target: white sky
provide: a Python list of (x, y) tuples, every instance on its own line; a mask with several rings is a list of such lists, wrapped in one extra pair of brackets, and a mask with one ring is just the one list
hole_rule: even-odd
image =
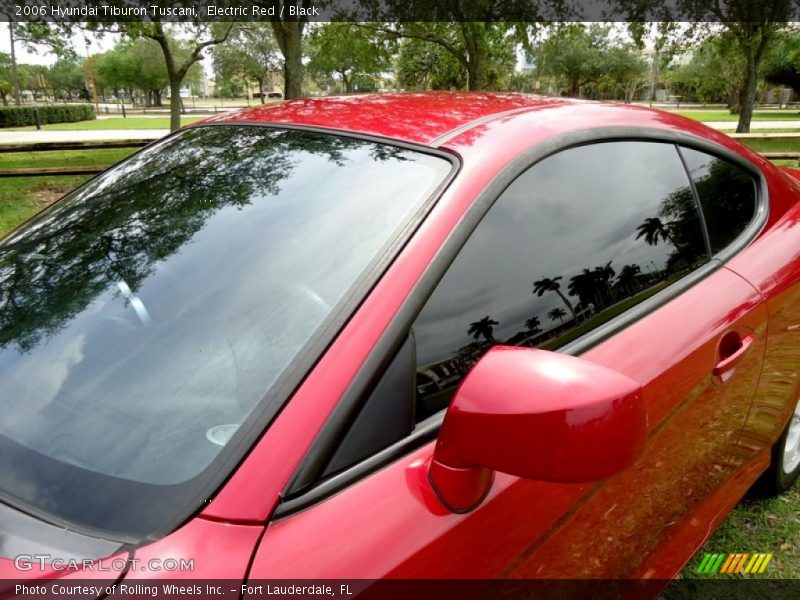
[[(84, 37), (90, 41), (89, 50), (90, 54), (105, 52), (113, 47), (115, 42), (120, 36), (116, 34), (105, 34), (101, 37), (89, 32), (84, 36), (83, 31), (72, 35), (73, 49), (81, 56), (86, 56), (86, 46)], [(21, 44), (17, 43), (15, 47), (18, 63), (25, 64), (51, 65), (58, 59), (53, 53), (42, 47), (34, 49), (32, 53)], [(10, 53), (10, 46), (8, 23), (0, 23), (0, 52)]]

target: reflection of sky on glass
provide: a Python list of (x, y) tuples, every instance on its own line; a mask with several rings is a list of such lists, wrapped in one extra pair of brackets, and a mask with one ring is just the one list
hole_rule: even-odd
[(661, 202), (675, 191), (688, 185), (688, 179), (674, 147), (669, 144), (627, 142), (599, 144), (572, 149), (548, 158), (517, 179), (496, 203), (473, 234), (420, 316), (415, 329), (419, 365), (441, 361), (472, 340), (466, 333), (470, 323), (488, 315), (500, 323), (493, 331), (499, 342), (521, 330), (526, 319), (538, 315), (544, 330), (556, 325), (545, 315), (553, 308), (567, 309), (557, 294), (547, 291), (541, 298), (533, 294), (533, 282), (542, 278), (562, 276), (560, 289), (574, 305), (579, 299), (568, 294), (569, 279), (586, 268), (591, 269), (611, 261), (617, 275), (625, 264), (639, 264), (643, 273), (663, 269), (674, 246), (664, 240), (654, 247), (637, 238), (637, 228), (647, 217), (657, 217)]
[[(402, 150), (379, 161), (374, 158), (375, 143), (348, 142), (337, 165), (325, 152), (292, 148), (276, 164), (268, 158), (250, 157), (256, 183), (258, 170), (283, 169), (275, 195), (255, 184), (242, 204), (223, 203), (205, 214), (200, 227), (179, 248), (157, 261), (145, 251), (140, 257), (152, 270), (135, 291), (154, 321), (144, 328), (129, 303), (112, 284), (52, 335), (43, 336), (35, 348), (25, 353), (8, 343), (0, 352), (0, 434), (58, 460), (98, 472), (148, 483), (182, 482), (200, 472), (221, 449), (205, 437), (213, 426), (241, 423), (310, 338), (337, 303), (402, 222), (428, 196), (451, 168), (445, 160)], [(199, 144), (191, 149), (193, 162), (204, 151), (213, 159), (197, 181), (211, 183), (226, 175), (214, 147), (204, 150)], [(205, 198), (202, 185), (195, 189), (170, 189), (171, 200)], [(126, 231), (140, 231), (141, 212), (130, 212)], [(212, 205), (186, 203), (193, 218)], [(108, 202), (114, 202), (113, 189), (99, 182)], [(276, 135), (269, 129), (259, 129), (265, 135)]]

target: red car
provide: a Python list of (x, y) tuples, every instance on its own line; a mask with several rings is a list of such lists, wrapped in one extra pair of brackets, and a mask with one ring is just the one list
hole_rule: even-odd
[(675, 575), (752, 485), (777, 493), (792, 485), (800, 471), (800, 171), (775, 166), (730, 138), (682, 117), (642, 108), (508, 94), (379, 95), (302, 100), (215, 117), (156, 142), (83, 186), (4, 238), (0, 254), (0, 571), (5, 578), (98, 577), (128, 585), (151, 578), (255, 580), (422, 578), (668, 578)]

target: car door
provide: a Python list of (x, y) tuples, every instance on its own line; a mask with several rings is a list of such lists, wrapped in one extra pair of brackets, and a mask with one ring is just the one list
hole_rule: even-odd
[[(713, 493), (725, 487), (741, 466), (734, 451), (735, 436), (744, 423), (758, 381), (765, 341), (766, 311), (757, 290), (715, 258), (697, 196), (678, 148), (670, 143), (638, 140), (604, 142), (563, 149), (525, 170), (497, 199), (449, 266), (386, 364), (357, 418), (329, 462), (320, 483), (280, 506), (258, 549), (250, 578), (378, 578), (615, 577), (630, 574)], [(479, 506), (461, 515), (447, 510), (431, 487), (427, 471), (442, 414), (461, 380), (488, 349), (497, 344), (533, 347), (575, 354), (628, 376), (642, 385), (649, 418), (646, 451), (635, 465), (603, 481), (583, 484), (545, 483), (497, 473), (491, 491)], [(392, 424), (410, 419), (408, 409), (386, 410), (395, 403), (413, 403), (413, 429), (404, 438), (374, 415), (392, 414)], [(751, 235), (762, 215), (754, 187), (752, 213), (740, 235)], [(377, 430), (388, 432), (383, 444)]]

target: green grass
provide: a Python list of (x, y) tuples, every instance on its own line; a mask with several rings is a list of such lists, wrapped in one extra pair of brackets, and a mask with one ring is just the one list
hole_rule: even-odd
[[(87, 180), (91, 176), (58, 176), (42, 177), (29, 177), (0, 178), (0, 236), (4, 233), (40, 210), (56, 199)], [(136, 148), (122, 148), (121, 149), (36, 152), (27, 152), (0, 154), (0, 168), (5, 169), (32, 167), (40, 167), (112, 165), (134, 152)]]
[[(672, 110), (671, 112), (699, 121), (726, 121), (737, 122), (740, 116), (731, 114), (726, 110)], [(796, 109), (788, 110), (760, 110), (754, 111), (753, 117), (752, 121), (792, 120), (796, 120), (800, 121), (800, 112)]]
[[(681, 578), (754, 578), (789, 579), (800, 578), (800, 484), (791, 490), (775, 498), (754, 500), (747, 500), (739, 505), (712, 536), (681, 574)], [(713, 553), (756, 552), (773, 553), (774, 557), (762, 575), (700, 575), (695, 572), (705, 552)]]
[(775, 140), (765, 139), (767, 140), (740, 138), (736, 140), (758, 152), (800, 152), (800, 139), (781, 140), (779, 139)]
[(87, 180), (90, 176), (63, 176), (61, 177), (30, 177), (4, 178), (0, 179), (0, 235), (2, 235), (58, 198)]
[[(114, 130), (137, 129), (169, 129), (169, 117), (164, 117), (114, 117), (110, 118), (72, 123), (64, 123), (43, 125), (41, 130)], [(181, 120), (182, 126), (191, 123), (205, 117), (185, 116)], [(21, 128), (7, 128), (0, 131), (35, 131), (36, 127), (23, 127)]]
[[(137, 150), (136, 148), (114, 148), (116, 149), (33, 152), (0, 153), (0, 169), (10, 169), (32, 167), (56, 167), (102, 165), (109, 166), (121, 160)], [(0, 187), (4, 182), (0, 180)]]

